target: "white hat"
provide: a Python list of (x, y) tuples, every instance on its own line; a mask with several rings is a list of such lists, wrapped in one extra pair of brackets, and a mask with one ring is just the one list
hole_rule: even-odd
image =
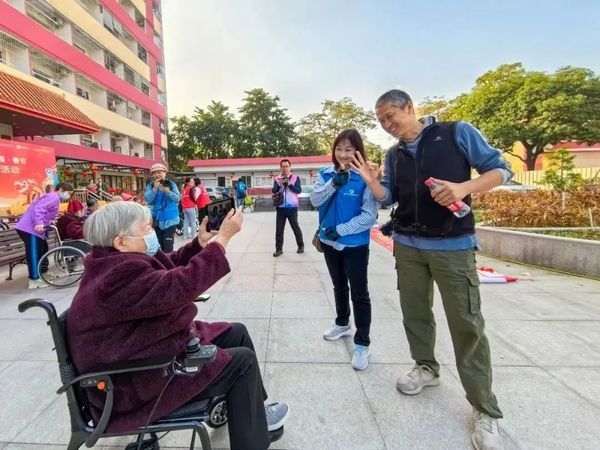
[(150, 173), (152, 173), (156, 171), (162, 171), (166, 172), (168, 171), (166, 166), (164, 164), (160, 163), (155, 163), (157, 164), (152, 165), (150, 169)]

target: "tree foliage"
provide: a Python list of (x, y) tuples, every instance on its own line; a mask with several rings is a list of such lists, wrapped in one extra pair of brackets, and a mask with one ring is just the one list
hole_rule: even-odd
[(574, 161), (575, 157), (565, 148), (557, 150), (547, 157), (548, 166), (545, 170), (541, 183), (561, 192), (573, 191), (579, 188), (584, 184), (584, 180), (581, 174), (573, 171), (575, 167)]
[(526, 150), (525, 156), (515, 155), (526, 163), (528, 170), (534, 170), (537, 158), (543, 153), (546, 146), (568, 140), (572, 140), (593, 143), (600, 141), (600, 78), (586, 68), (564, 67), (551, 74), (533, 71), (526, 71), (520, 63), (502, 65), (482, 75), (469, 93), (463, 94), (450, 101), (449, 107), (443, 112), (444, 119), (470, 121), (480, 128), (492, 144), (511, 154), (515, 143), (520, 142)]

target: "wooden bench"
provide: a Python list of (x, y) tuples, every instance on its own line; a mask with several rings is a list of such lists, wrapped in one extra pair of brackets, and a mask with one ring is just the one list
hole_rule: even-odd
[[(9, 276), (5, 279), (8, 281), (12, 280), (13, 268), (19, 264), (27, 264), (26, 257), (25, 244), (18, 234), (16, 229), (13, 229), (14, 223), (9, 225), (4, 221), (0, 227), (0, 266), (9, 265)], [(58, 244), (57, 239), (54, 233), (49, 233), (47, 241), (50, 249)]]
[(26, 264), (25, 251), (25, 247), (24, 243), (17, 233), (16, 229), (4, 229), (0, 229), (0, 266), (9, 265), (9, 276), (5, 280), (12, 280), (12, 273), (15, 266), (19, 264)]

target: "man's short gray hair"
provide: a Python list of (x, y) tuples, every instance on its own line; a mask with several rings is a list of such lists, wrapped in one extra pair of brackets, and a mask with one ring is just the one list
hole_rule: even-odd
[(119, 236), (131, 236), (136, 234), (140, 223), (150, 223), (151, 219), (151, 214), (149, 209), (137, 203), (121, 201), (109, 204), (91, 214), (86, 220), (84, 224), (84, 233), (85, 239), (95, 246), (108, 247), (112, 247), (114, 239)]
[(408, 103), (412, 101), (410, 95), (404, 91), (397, 89), (393, 89), (382, 94), (378, 99), (375, 106), (376, 109), (380, 107), (385, 104), (389, 103), (402, 109), (404, 109)]

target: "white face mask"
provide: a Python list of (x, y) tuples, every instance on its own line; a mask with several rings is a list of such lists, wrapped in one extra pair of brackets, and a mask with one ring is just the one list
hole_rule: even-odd
[(66, 201), (70, 199), (70, 194), (68, 192), (60, 191), (59, 192), (59, 196), (61, 200)]
[(127, 236), (128, 238), (139, 239), (144, 239), (147, 248), (145, 254), (149, 256), (154, 256), (158, 251), (160, 247), (156, 233), (153, 229), (152, 231), (145, 235), (141, 237), (135, 236)]

